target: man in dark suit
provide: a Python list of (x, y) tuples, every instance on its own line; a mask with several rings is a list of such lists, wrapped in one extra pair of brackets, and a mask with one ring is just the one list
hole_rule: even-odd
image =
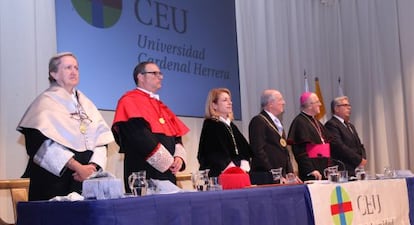
[(265, 90), (261, 96), (261, 105), (262, 111), (251, 120), (249, 126), (249, 138), (251, 147), (253, 151), (253, 154), (251, 166), (251, 173), (252, 183), (262, 184), (265, 183), (271, 183), (272, 181), (266, 181), (265, 177), (272, 168), (283, 168), (283, 174), (293, 173), (293, 169), (287, 147), (286, 136), (285, 132), (278, 116), (280, 116), (284, 110), (285, 102), (280, 92), (276, 90)]
[[(333, 115), (331, 119), (327, 122), (326, 122), (325, 126), (329, 133), (332, 138), (331, 143), (331, 157), (333, 161), (340, 161), (339, 164), (343, 163), (347, 170), (349, 176), (355, 176), (355, 167), (363, 167), (367, 164), (366, 156), (366, 152), (364, 147), (361, 141), (355, 128), (349, 121), (351, 113), (351, 107), (349, 100), (347, 96), (342, 96), (334, 99), (331, 103), (331, 110)], [(338, 166), (341, 168), (341, 165)]]

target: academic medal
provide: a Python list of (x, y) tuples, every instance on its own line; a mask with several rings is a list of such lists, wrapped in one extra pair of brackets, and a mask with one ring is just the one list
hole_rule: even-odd
[(162, 118), (159, 118), (160, 125), (161, 124), (165, 124), (165, 119), (161, 117)]
[(286, 140), (284, 138), (280, 138), (280, 143), (282, 147), (286, 147), (287, 145)]
[(81, 122), (79, 129), (82, 134), (85, 134), (87, 128), (87, 124), (86, 124), (83, 122)]

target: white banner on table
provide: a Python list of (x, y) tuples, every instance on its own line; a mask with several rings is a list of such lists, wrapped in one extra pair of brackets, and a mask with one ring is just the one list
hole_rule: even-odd
[(405, 179), (389, 179), (385, 180), (359, 181), (343, 183), (316, 183), (308, 185), (311, 197), (315, 220), (315, 224), (320, 225), (409, 225), (409, 208), (407, 188)]

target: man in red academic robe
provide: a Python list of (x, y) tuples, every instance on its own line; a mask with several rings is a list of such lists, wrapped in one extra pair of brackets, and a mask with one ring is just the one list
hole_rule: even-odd
[(185, 169), (186, 152), (183, 146), (181, 137), (189, 131), (189, 130), (177, 116), (165, 105), (159, 100), (159, 96), (155, 93), (161, 88), (161, 83), (163, 76), (158, 66), (152, 62), (142, 62), (135, 67), (133, 75), (137, 88), (126, 93), (121, 97), (118, 103), (112, 127), (113, 134), (117, 143), (120, 147), (120, 152), (125, 154), (124, 161), (124, 178), (126, 191), (129, 192), (128, 183), (128, 176), (133, 172), (145, 170), (148, 178), (163, 180), (169, 180), (174, 183), (176, 183), (175, 173)]

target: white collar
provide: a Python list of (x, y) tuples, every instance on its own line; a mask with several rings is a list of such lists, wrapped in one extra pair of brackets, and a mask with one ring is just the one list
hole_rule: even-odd
[(264, 110), (269, 116), (272, 120), (273, 121), (277, 120), (278, 121), (280, 122), (280, 120), (270, 112), (266, 110)]
[(154, 93), (142, 88), (138, 87), (137, 88), (137, 89), (142, 91), (150, 95), (151, 98), (156, 98), (154, 99), (160, 100), (160, 99), (159, 95)]
[(334, 114), (333, 116), (336, 118), (340, 121), (346, 126), (344, 119)]
[(226, 119), (220, 116), (219, 115), (219, 120), (223, 122), (229, 126), (230, 126), (231, 120), (228, 118), (226, 118)]

